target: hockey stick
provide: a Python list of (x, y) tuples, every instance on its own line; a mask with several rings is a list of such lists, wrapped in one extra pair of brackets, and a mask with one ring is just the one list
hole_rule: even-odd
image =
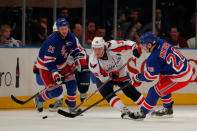
[[(85, 102), (89, 99), (95, 94), (99, 91), (110, 81), (112, 80), (110, 79), (108, 80), (102, 84), (98, 89), (97, 87), (97, 91), (96, 89), (92, 94), (87, 97), (86, 101), (81, 102), (81, 103), (72, 110), (71, 113), (75, 111), (77, 109)], [(119, 71), (126, 67), (128, 63), (133, 59), (131, 58), (129, 58), (127, 62), (123, 65), (122, 66), (119, 70)]]
[(60, 109), (58, 110), (58, 114), (62, 115), (66, 117), (73, 118), (80, 115), (81, 114), (85, 112), (90, 109), (96, 105), (100, 103), (106, 99), (107, 99), (116, 93), (120, 91), (128, 86), (129, 86), (129, 83), (130, 85), (132, 81), (130, 80), (128, 84), (124, 86), (109, 94), (105, 97), (104, 97), (98, 101), (88, 107), (81, 111), (75, 114), (69, 113), (65, 111)]
[[(38, 92), (32, 96), (28, 99), (24, 101), (22, 101), (18, 99), (13, 95), (11, 93), (11, 99), (15, 102), (22, 105), (25, 104), (34, 98), (39, 94), (46, 89), (47, 89), (51, 86), (55, 86), (53, 85), (57, 82), (53, 82), (53, 83), (46, 87), (42, 90)], [(64, 80), (66, 75), (70, 74), (69, 73), (75, 72), (78, 70), (75, 68), (73, 69), (67, 73), (66, 74), (64, 77), (61, 78)]]

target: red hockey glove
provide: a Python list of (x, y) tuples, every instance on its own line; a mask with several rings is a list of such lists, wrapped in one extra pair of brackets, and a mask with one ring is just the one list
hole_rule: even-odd
[(136, 43), (136, 45), (133, 51), (133, 55), (138, 58), (141, 56), (142, 52), (142, 50), (140, 46), (140, 43)]
[(132, 85), (135, 87), (137, 87), (141, 85), (142, 84), (138, 77), (138, 75), (133, 75), (132, 78)]
[(57, 85), (58, 83), (58, 85), (62, 84), (63, 80), (63, 76), (61, 74), (60, 75), (58, 71), (54, 72), (53, 71), (52, 76), (53, 78)]
[(109, 76), (113, 79), (111, 80), (115, 80), (118, 79), (120, 74), (119, 71), (113, 71), (109, 73)]

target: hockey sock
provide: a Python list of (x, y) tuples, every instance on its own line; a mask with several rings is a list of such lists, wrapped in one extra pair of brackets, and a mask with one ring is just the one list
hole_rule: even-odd
[(129, 111), (127, 108), (122, 102), (118, 96), (114, 96), (114, 98), (113, 96), (109, 103), (112, 107), (118, 110), (123, 113), (127, 112), (126, 113)]
[(125, 107), (125, 106), (122, 102), (118, 96), (114, 96), (110, 101), (109, 104), (114, 108), (122, 112), (123, 112), (123, 111)]
[(144, 113), (147, 114), (152, 108), (153, 110), (153, 108), (156, 104), (159, 98), (159, 96), (155, 90), (154, 87), (151, 87), (148, 92), (148, 94), (144, 102), (142, 107), (141, 107)]
[(145, 99), (143, 95), (141, 95), (137, 101), (134, 102), (138, 105), (141, 105), (143, 103)]
[(162, 102), (164, 107), (168, 108), (172, 106), (171, 101), (172, 103), (172, 96), (173, 95), (169, 94), (168, 95), (161, 97), (160, 98)]
[(76, 105), (76, 91), (77, 89), (76, 84), (76, 80), (73, 80), (69, 81), (65, 83), (66, 85), (67, 91), (67, 95), (66, 104), (70, 107), (75, 107)]
[(39, 101), (42, 102), (47, 101), (55, 97), (58, 97), (61, 93), (62, 95), (63, 90), (61, 86), (59, 86), (59, 87), (52, 90), (44, 90), (39, 96)]

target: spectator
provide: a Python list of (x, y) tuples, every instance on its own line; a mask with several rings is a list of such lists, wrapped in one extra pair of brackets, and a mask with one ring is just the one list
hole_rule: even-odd
[(100, 26), (98, 28), (97, 26), (96, 32), (96, 36), (105, 38), (105, 34), (106, 32), (104, 27)]
[(187, 40), (187, 41), (189, 48), (196, 48), (195, 43), (196, 43), (195, 39), (196, 41), (195, 37), (193, 37)]
[(76, 23), (72, 25), (71, 24), (71, 28), (70, 26), (72, 33), (73, 31), (73, 33), (78, 39), (81, 44), (82, 40), (82, 25), (80, 23)]
[(43, 28), (43, 32), (39, 34), (38, 33), (39, 38), (43, 41), (47, 38), (48, 34), (48, 28), (47, 30), (48, 24), (48, 19), (45, 17), (41, 17), (40, 20), (40, 24)]
[(11, 34), (11, 27), (8, 25), (2, 25), (0, 29), (0, 45), (3, 46), (7, 46), (12, 47), (16, 46), (17, 47), (22, 46), (22, 42), (18, 40), (16, 40), (12, 37), (10, 36)]
[(126, 13), (125, 12), (121, 12), (119, 17), (118, 18), (118, 24), (121, 25), (125, 23), (127, 19), (126, 17)]
[(134, 27), (136, 27), (138, 33), (139, 29), (141, 29), (142, 25), (139, 21), (139, 13), (140, 15), (139, 9), (133, 9), (135, 10), (131, 10), (129, 16), (129, 21), (121, 25), (122, 37), (127, 38), (129, 34), (129, 31)]
[[(120, 26), (118, 26), (117, 29), (116, 38), (117, 36), (116, 40), (123, 40), (122, 36), (122, 32)], [(106, 38), (106, 41), (113, 40), (114, 39), (113, 34), (114, 34), (114, 30), (112, 28), (110, 37)]]
[(185, 28), (183, 29), (185, 29), (183, 33), (184, 38), (188, 39), (194, 37), (195, 37), (195, 33), (196, 23), (196, 14), (194, 14), (193, 16), (192, 14), (190, 21), (184, 26)]
[(61, 11), (60, 16), (60, 18), (66, 18), (68, 21), (69, 17), (69, 10), (67, 8), (63, 8)]
[(33, 45), (39, 45), (43, 43), (43, 41), (45, 41), (48, 35), (48, 28), (47, 30), (48, 23), (48, 19), (46, 17), (42, 17), (38, 20), (40, 21), (36, 21), (32, 24), (31, 29), (31, 33), (32, 41)]
[(155, 28), (155, 33), (154, 33), (156, 38), (160, 39), (159, 32), (158, 28)]
[(95, 22), (91, 21), (89, 22), (88, 22), (86, 31), (85, 35), (86, 45), (84, 46), (89, 46), (90, 48), (91, 44), (91, 43), (93, 39), (95, 36), (95, 31), (96, 27)]
[(176, 47), (181, 48), (188, 48), (188, 45), (186, 41), (183, 37), (180, 37), (180, 32), (179, 32), (177, 27), (171, 27), (170, 30), (170, 37), (166, 38), (166, 40), (170, 42), (170, 43)]
[[(158, 37), (165, 38), (167, 35), (168, 37), (169, 31), (169, 25), (168, 23), (164, 18), (162, 14), (162, 10), (160, 9), (156, 9), (156, 16), (155, 27), (157, 28), (158, 32)], [(140, 34), (144, 34), (143, 33), (152, 31), (152, 22), (147, 24), (142, 28), (142, 31), (141, 29)]]
[(136, 28), (135, 27), (131, 29), (128, 36), (130, 36), (126, 38), (132, 41), (139, 42), (140, 37), (139, 36)]

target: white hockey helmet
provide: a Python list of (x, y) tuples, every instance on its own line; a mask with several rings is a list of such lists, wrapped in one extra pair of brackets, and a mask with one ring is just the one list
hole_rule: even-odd
[(57, 29), (56, 22), (55, 22), (53, 26), (53, 32), (58, 31)]
[(103, 37), (94, 37), (93, 41), (92, 42), (92, 48), (101, 48), (105, 46), (105, 39), (104, 41)]

